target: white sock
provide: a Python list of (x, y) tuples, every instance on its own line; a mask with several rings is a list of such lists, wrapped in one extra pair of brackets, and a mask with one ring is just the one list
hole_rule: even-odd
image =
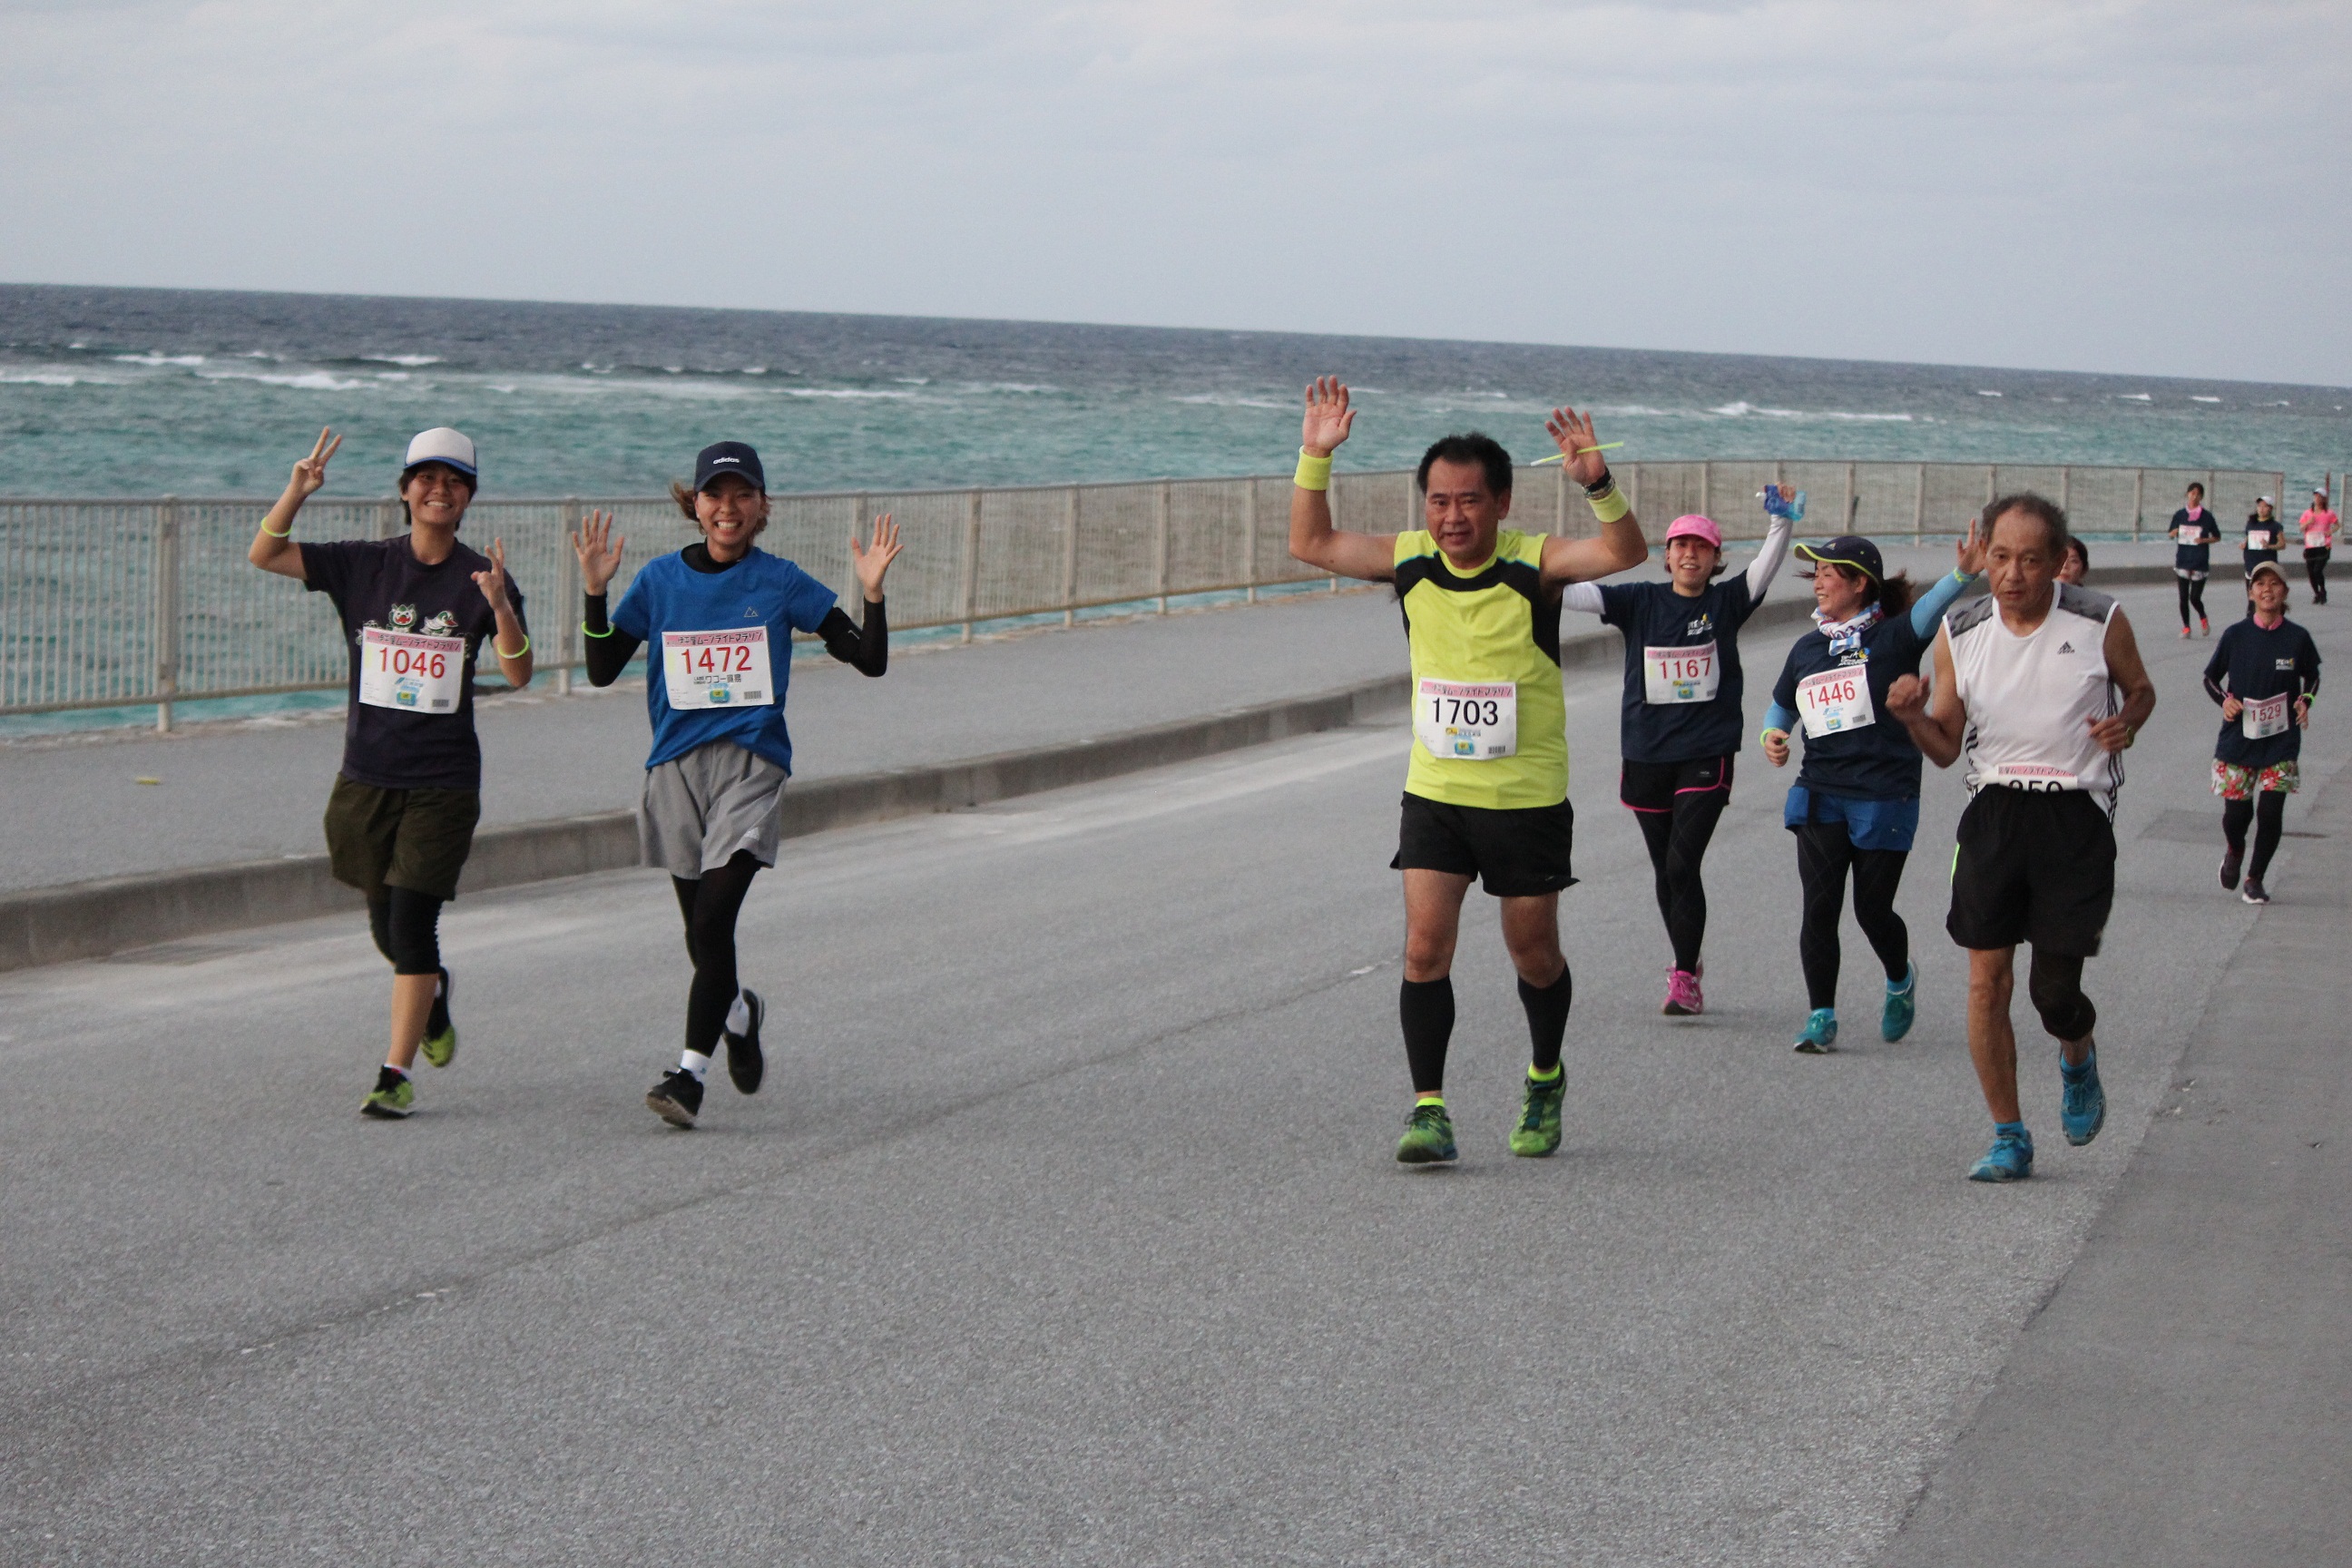
[(710, 1056), (688, 1050), (682, 1051), (679, 1065), (680, 1070), (686, 1071), (698, 1082), (703, 1082), (712, 1059)]
[(383, 1065), (386, 1068), (405, 1079), (409, 1076), (407, 1069), (399, 1067), (388, 1061)]
[(743, 992), (740, 989), (731, 1005), (723, 1026), (727, 1033), (740, 1037), (750, 1028), (751, 1016), (751, 1010)]

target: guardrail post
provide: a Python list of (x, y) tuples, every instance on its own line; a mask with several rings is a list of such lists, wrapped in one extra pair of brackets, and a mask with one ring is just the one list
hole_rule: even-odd
[(1848, 461), (1844, 470), (1844, 531), (1849, 533), (1856, 532), (1855, 523), (1860, 500), (1856, 486), (1856, 465)]
[(1924, 541), (1927, 465), (1923, 462), (1916, 465), (1914, 530), (1915, 545)]
[(1631, 472), (1627, 495), (1628, 507), (1639, 517), (1640, 512), (1640, 493), (1643, 464), (1635, 463), (1629, 466)]
[(404, 530), (404, 514), (402, 501), (395, 496), (379, 500), (377, 519), (377, 539), (387, 540), (396, 537)]
[(1701, 468), (1700, 502), (1697, 510), (1699, 514), (1711, 517), (1712, 461), (1702, 461)]
[(1567, 530), (1567, 464), (1562, 462), (1555, 476), (1555, 520), (1552, 531), (1555, 537), (1564, 537)]
[(2058, 500), (2060, 510), (2068, 515), (2070, 525), (2072, 521), (2071, 506), (2071, 465), (2061, 465), (2061, 494)]
[(2135, 481), (2133, 509), (2133, 539), (2136, 543), (2141, 541), (2144, 517), (2144, 500), (2145, 468), (2137, 468), (2135, 472)]
[(1244, 521), (1245, 568), (1244, 575), (1246, 603), (1255, 604), (1258, 598), (1258, 557), (1257, 553), (1258, 502), (1258, 481), (1255, 477), (1244, 480)]
[(1074, 626), (1080, 507), (1080, 488), (1073, 484), (1068, 489), (1066, 500), (1065, 536), (1061, 588), (1066, 628)]
[(1986, 470), (1986, 488), (1985, 503), (1988, 508), (1998, 498), (1997, 480), (1997, 465), (1988, 465)]
[[(1340, 488), (1335, 475), (1327, 492), (1327, 501), (1330, 514), (1332, 527), (1336, 531), (1341, 525)], [(1337, 593), (1339, 584), (1338, 575), (1327, 575), (1327, 589)]]
[(1164, 616), (1168, 611), (1169, 535), (1171, 486), (1171, 481), (1162, 479), (1155, 488), (1154, 527), (1154, 586), (1157, 596), (1157, 612)]
[(153, 618), (152, 637), (155, 661), (154, 679), (158, 695), (156, 729), (159, 733), (170, 733), (173, 725), (173, 702), (178, 679), (180, 632), (180, 573), (179, 521), (175, 497), (165, 497), (158, 508), (153, 564)]
[(961, 641), (970, 643), (973, 638), (978, 554), (980, 550), (982, 492), (977, 489), (968, 492), (966, 522), (961, 564), (960, 607), (962, 623)]
[(580, 621), (572, 607), (582, 605), (582, 584), (578, 575), (578, 559), (569, 547), (569, 535), (583, 526), (583, 503), (579, 498), (568, 498), (562, 503), (563, 537), (559, 540), (559, 598), (556, 606), (556, 651), (558, 658), (555, 684), (558, 696), (569, 696), (573, 690), (573, 665), (582, 658)]

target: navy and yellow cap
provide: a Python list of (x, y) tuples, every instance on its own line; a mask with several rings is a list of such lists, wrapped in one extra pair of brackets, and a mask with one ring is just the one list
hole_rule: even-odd
[(1824, 563), (1840, 565), (1862, 572), (1874, 581), (1885, 581), (1883, 558), (1877, 547), (1870, 540), (1858, 536), (1845, 535), (1833, 538), (1819, 545), (1800, 542), (1794, 546), (1794, 552), (1799, 558), (1819, 564)]
[(752, 447), (743, 442), (722, 441), (705, 447), (698, 454), (694, 489), (698, 491), (706, 489), (716, 478), (727, 474), (735, 474), (744, 479), (756, 489), (765, 493), (764, 473), (759, 456)]

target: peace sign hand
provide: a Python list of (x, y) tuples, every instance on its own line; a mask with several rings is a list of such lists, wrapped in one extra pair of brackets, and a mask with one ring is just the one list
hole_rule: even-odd
[(875, 520), (871, 547), (862, 542), (854, 531), (850, 538), (856, 573), (866, 600), (878, 603), (883, 599), (883, 582), (887, 570), (901, 550), (899, 529), (891, 514), (884, 514)]
[(583, 590), (587, 596), (602, 596), (621, 564), (625, 537), (613, 535), (614, 513), (593, 510), (583, 517), (581, 528), (569, 536), (578, 560)]
[(328, 462), (341, 445), (341, 437), (333, 434), (331, 428), (323, 428), (310, 454), (293, 465), (288, 489), (297, 500), (305, 500), (325, 484)]
[(488, 557), (492, 563), (488, 570), (473, 574), (472, 578), (495, 614), (510, 614), (507, 595), (508, 579), (501, 539), (495, 539)]
[(1301, 446), (1309, 456), (1327, 457), (1349, 437), (1356, 412), (1350, 407), (1349, 388), (1336, 376), (1323, 376), (1311, 383), (1307, 389)]

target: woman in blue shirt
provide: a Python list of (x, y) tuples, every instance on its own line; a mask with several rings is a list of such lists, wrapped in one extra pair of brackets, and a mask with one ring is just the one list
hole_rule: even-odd
[(900, 548), (898, 528), (888, 515), (876, 520), (871, 545), (850, 540), (865, 605), (862, 627), (837, 606), (835, 593), (790, 561), (763, 552), (753, 542), (769, 520), (764, 476), (757, 453), (745, 443), (719, 442), (698, 454), (694, 489), (673, 484), (672, 495), (702, 533), (701, 542), (647, 562), (608, 618), (604, 594), (620, 563), (623, 540), (611, 536), (609, 517), (593, 513), (573, 539), (585, 592), (588, 676), (600, 688), (615, 680), (642, 644), (649, 647), (646, 700), (654, 737), (638, 817), (644, 862), (671, 872), (693, 968), (681, 1061), (646, 1096), (647, 1106), (673, 1126), (691, 1129), (700, 1110), (705, 1074), (720, 1038), (728, 1045), (730, 1078), (742, 1094), (756, 1092), (765, 1071), (760, 1040), (764, 1002), (738, 981), (733, 927), (754, 874), (776, 860), (792, 749), (783, 714), (793, 632), (815, 633), (834, 657), (876, 678), (887, 669), (883, 578)]
[(2199, 628), (2210, 637), (2210, 626), (2203, 600), (2204, 586), (2210, 571), (2210, 545), (2222, 538), (2217, 522), (2204, 506), (2204, 489), (2201, 484), (2192, 483), (2187, 489), (2184, 506), (2174, 513), (2168, 529), (2176, 542), (2175, 573), (2183, 638), (2190, 637), (2190, 613), (2193, 605)]
[(1816, 628), (1797, 639), (1776, 685), (1759, 742), (1774, 767), (1787, 764), (1791, 733), (1801, 729), (1805, 738), (1801, 774), (1788, 795), (1783, 824), (1797, 836), (1803, 908), (1800, 951), (1811, 1011), (1794, 1048), (1812, 1055), (1835, 1049), (1835, 994), (1841, 958), (1838, 929), (1851, 869), (1854, 912), (1887, 977), (1881, 1035), (1891, 1042), (1906, 1035), (1916, 1014), (1916, 968), (1909, 954), (1907, 929), (1893, 907), (1918, 822), (1923, 758), (1905, 726), (1885, 714), (1886, 691), (1900, 677), (1916, 674), (1944, 611), (1982, 568), (1985, 550), (1975, 521), (1958, 548), (1958, 569), (1918, 597), (1902, 574), (1888, 578), (1874, 543), (1853, 535), (1795, 548), (1799, 557), (1815, 563)]
[(2238, 887), (2248, 824), (2257, 825), (2252, 860), (2244, 867), (2243, 902), (2261, 905), (2270, 900), (2263, 880), (2282, 835), (2285, 796), (2298, 788), (2300, 742), (2319, 682), (2320, 656), (2308, 632), (2284, 616), (2289, 595), (2283, 566), (2274, 560), (2258, 563), (2250, 574), (2252, 616), (2225, 629), (2203, 673), (2203, 689), (2222, 711), (2213, 769), (2213, 792), (2224, 799), (2225, 851), (2219, 876), (2224, 889)]

